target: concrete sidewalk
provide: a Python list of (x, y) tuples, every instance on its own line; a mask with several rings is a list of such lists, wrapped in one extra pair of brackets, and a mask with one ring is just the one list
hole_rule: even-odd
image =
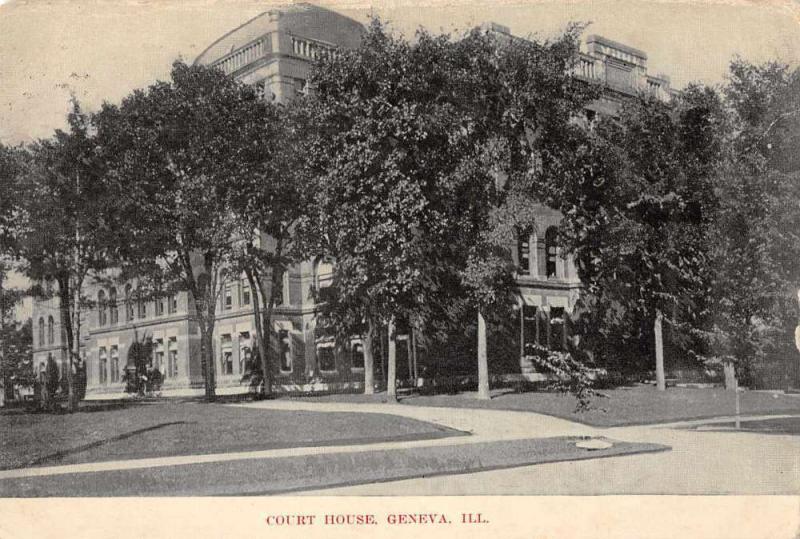
[(272, 494), (346, 485), (379, 484), (412, 478), (465, 474), (559, 461), (575, 461), (668, 451), (668, 446), (606, 439), (611, 444), (599, 449), (586, 449), (575, 446), (587, 437), (596, 436), (596, 430), (562, 420), (528, 413), (416, 407), (376, 404), (313, 403), (294, 401), (264, 401), (227, 405), (233, 407), (288, 411), (345, 412), (402, 416), (469, 432), (470, 436), (456, 436), (434, 439), (295, 448), (123, 460), (25, 468), (0, 471), (0, 496), (148, 496)]
[(473, 434), (474, 439), (487, 440), (554, 437), (555, 436), (589, 436), (602, 435), (607, 429), (589, 426), (550, 416), (529, 412), (487, 409), (433, 407), (388, 403), (360, 403), (314, 402), (295, 400), (272, 400), (255, 402), (231, 404), (231, 406), (277, 410), (298, 410), (322, 412), (382, 413), (400, 416), (438, 424)]
[[(697, 424), (727, 421), (731, 418), (718, 418), (645, 426), (597, 428), (531, 412), (415, 406), (381, 403), (343, 403), (279, 400), (231, 404), (227, 406), (267, 410), (393, 414), (468, 432), (472, 435), (438, 439), (339, 446), (312, 447), (143, 459), (0, 471), (0, 480), (29, 481), (67, 474), (78, 480), (102, 485), (101, 476), (133, 478), (134, 470), (155, 469), (164, 477), (189, 477), (194, 469), (212, 472), (229, 469), (246, 478), (246, 469), (266, 471), (276, 459), (307, 458), (309, 462), (339, 455), (352, 464), (370, 454), (415, 451), (441, 453), (448, 448), (453, 455), (474, 453), (477, 446), (484, 447), (483, 454), (492, 453), (488, 445), (571, 437), (601, 437), (651, 447), (671, 447), (672, 451), (612, 458), (543, 464), (481, 472), (473, 466), (464, 469), (470, 473), (461, 474), (454, 468), (448, 470), (456, 475), (399, 480), (380, 482), (316, 491), (317, 494), (383, 495), (582, 494), (800, 494), (800, 437), (739, 432), (704, 432), (689, 429)], [(742, 420), (766, 417), (753, 415)]]
[[(529, 412), (413, 406), (392, 404), (268, 401), (240, 405), (274, 409), (297, 409), (319, 411), (352, 411), (389, 413), (437, 423), (473, 433), (472, 441), (552, 437), (557, 436), (603, 436), (622, 441), (666, 445), (673, 449), (669, 452), (629, 456), (623, 459), (607, 459), (549, 464), (447, 477), (419, 479), (310, 492), (308, 494), (375, 495), (478, 495), (501, 494), (536, 495), (656, 494), (800, 494), (800, 437), (796, 436), (742, 432), (720, 432), (698, 431), (687, 428), (701, 424), (731, 421), (731, 416), (654, 425), (603, 428), (586, 426), (561, 419)], [(774, 416), (741, 416), (742, 421), (764, 418), (795, 417), (790, 415)]]
[[(431, 447), (464, 445), (495, 441), (571, 436), (589, 437), (594, 435), (595, 430), (584, 426), (559, 419), (529, 414), (491, 411), (476, 415), (473, 410), (438, 408), (426, 408), (384, 404), (316, 403), (288, 401), (265, 401), (231, 404), (226, 406), (269, 410), (392, 414), (446, 426), (471, 434), (470, 436), (457, 436), (426, 440), (304, 447), (240, 452), (148, 458), (0, 470), (0, 480), (7, 479), (118, 470), (125, 470), (258, 459), (281, 458), (295, 456)], [(500, 418), (509, 414), (511, 419)]]

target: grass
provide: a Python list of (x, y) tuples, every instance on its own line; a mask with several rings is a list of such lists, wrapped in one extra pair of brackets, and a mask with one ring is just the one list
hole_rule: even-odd
[[(509, 390), (493, 390), (491, 401), (478, 401), (475, 393), (468, 392), (451, 395), (413, 395), (401, 396), (400, 403), (408, 405), (509, 410), (534, 412), (566, 419), (593, 426), (606, 427), (663, 423), (683, 420), (735, 415), (735, 393), (718, 388), (704, 389), (670, 388), (660, 393), (652, 386), (640, 385), (629, 387), (597, 391), (602, 395), (594, 398), (589, 410), (576, 413), (576, 400), (572, 395), (541, 391), (517, 392)], [(764, 415), (783, 413), (800, 413), (800, 397), (758, 392), (745, 392), (740, 395), (741, 414)], [(349, 402), (379, 402), (386, 399), (385, 393), (372, 396), (358, 395), (333, 395), (303, 398), (307, 400)]]
[(749, 421), (742, 421), (738, 430), (735, 427), (735, 422), (717, 423), (701, 427), (703, 431), (749, 432), (767, 434), (796, 435), (800, 435), (800, 417), (790, 417), (788, 418), (779, 418)]
[(278, 494), (333, 487), (502, 469), (544, 463), (603, 458), (665, 451), (670, 449), (661, 445), (624, 442), (614, 442), (610, 448), (592, 451), (576, 448), (578, 437), (557, 437), (540, 439), (517, 440), (344, 453), (324, 453), (264, 459), (251, 459), (187, 465), (6, 479), (0, 481), (0, 497), (71, 496), (142, 496), (255, 495)]
[(125, 459), (311, 446), (362, 444), (405, 440), (430, 439), (463, 434), (458, 431), (421, 421), (383, 414), (327, 413), (296, 411), (271, 411), (232, 407), (216, 404), (159, 402), (147, 404), (132, 404), (122, 408), (70, 414), (18, 414), (0, 415), (0, 469)]

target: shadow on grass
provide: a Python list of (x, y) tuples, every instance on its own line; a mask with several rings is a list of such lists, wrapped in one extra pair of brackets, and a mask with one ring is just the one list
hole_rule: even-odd
[(125, 433), (72, 448), (58, 451), (32, 460), (20, 465), (5, 467), (0, 467), (0, 470), (14, 469), (31, 467), (49, 463), (58, 462), (69, 456), (115, 442), (131, 438), (144, 433), (176, 425), (187, 424), (190, 422), (182, 421), (176, 421), (159, 424)]

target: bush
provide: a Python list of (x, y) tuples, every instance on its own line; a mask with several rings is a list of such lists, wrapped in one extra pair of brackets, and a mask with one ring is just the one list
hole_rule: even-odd
[(565, 393), (568, 392), (574, 395), (578, 401), (576, 411), (583, 411), (588, 409), (591, 403), (591, 399), (596, 395), (592, 378), (592, 372), (583, 362), (576, 360), (572, 353), (550, 350), (537, 344), (526, 345), (526, 352), (532, 363), (546, 373), (555, 375), (556, 379), (552, 387), (557, 390)]

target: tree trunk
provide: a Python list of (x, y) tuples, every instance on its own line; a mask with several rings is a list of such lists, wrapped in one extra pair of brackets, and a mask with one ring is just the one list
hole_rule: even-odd
[(59, 313), (61, 326), (64, 330), (67, 342), (61, 343), (63, 351), (65, 348), (67, 358), (66, 373), (61, 374), (67, 378), (68, 392), (68, 409), (71, 413), (77, 410), (77, 403), (75, 397), (75, 391), (72, 373), (72, 351), (74, 338), (70, 321), (71, 315), (71, 304), (72, 298), (69, 283), (69, 276), (61, 275), (57, 280), (59, 288)]
[(205, 374), (205, 397), (207, 402), (213, 402), (216, 400), (215, 387), (215, 360), (213, 350), (213, 326), (209, 327), (202, 321), (200, 322), (201, 338), (201, 362), (203, 366)]
[(374, 328), (372, 320), (368, 318), (367, 325), (367, 331), (363, 341), (364, 367), (364, 395), (370, 395), (374, 394), (374, 365), (373, 344)]
[(68, 377), (70, 397), (70, 409), (75, 412), (78, 407), (79, 395), (77, 390), (73, 373), (73, 365), (77, 365), (80, 360), (81, 330), (81, 291), (83, 278), (76, 278), (73, 293), (74, 295), (72, 309), (72, 323), (71, 327), (72, 331), (72, 347), (69, 360), (69, 375)]
[(204, 362), (206, 370), (205, 385), (205, 393), (206, 401), (210, 403), (216, 401), (216, 360), (213, 339), (214, 327), (214, 323), (204, 320), (200, 322), (201, 334), (201, 361)]
[(418, 364), (417, 350), (418, 328), (412, 328), (410, 339), (411, 353), (413, 369), (412, 372), (413, 383), (415, 388), (417, 387), (418, 379), (419, 379)]
[(253, 311), (259, 363), (262, 371), (262, 381), (260, 393), (263, 397), (271, 392), (271, 387), (268, 388), (270, 375), (269, 370), (269, 364), (267, 356), (268, 352), (268, 345), (265, 340), (264, 336), (263, 321), (260, 306), (261, 297), (260, 288), (254, 275), (254, 271), (246, 268), (245, 273), (252, 292)]
[(490, 400), (488, 362), (487, 349), (486, 322), (480, 310), (478, 312), (478, 398), (480, 400)]
[(266, 394), (271, 394), (273, 378), (272, 369), (273, 361), (273, 351), (271, 346), (273, 333), (272, 328), (272, 320), (275, 304), (275, 282), (280, 279), (274, 275), (277, 272), (272, 267), (270, 279), (270, 288), (268, 292), (264, 287), (264, 282), (257, 273), (254, 276), (261, 295), (262, 307), (262, 326), (264, 333), (265, 346), (264, 353), (264, 381)]
[(396, 386), (396, 335), (394, 319), (392, 317), (388, 324), (388, 362), (387, 385), (387, 396), (389, 401), (397, 401)]
[(729, 361), (725, 361), (723, 366), (725, 389), (731, 391), (735, 391), (737, 388), (735, 369), (734, 363)]
[(663, 317), (661, 312), (657, 310), (654, 323), (655, 345), (656, 367), (656, 383), (658, 391), (665, 391), (666, 387), (665, 371), (664, 364), (663, 346), (662, 325)]

